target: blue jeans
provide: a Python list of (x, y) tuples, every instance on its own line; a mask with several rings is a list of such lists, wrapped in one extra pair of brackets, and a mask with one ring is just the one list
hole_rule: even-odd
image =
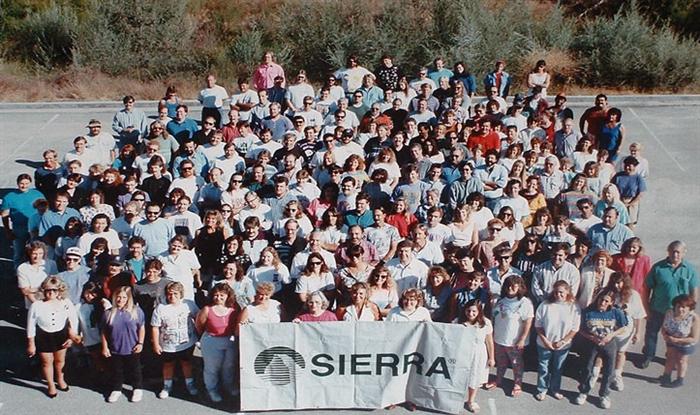
[(17, 237), (12, 241), (13, 253), (13, 262), (15, 269), (21, 264), (26, 261), (26, 253), (25, 251), (26, 245), (29, 241), (30, 237), (28, 233), (27, 235)]
[(663, 323), (664, 318), (664, 314), (652, 309), (647, 316), (645, 335), (644, 341), (643, 354), (646, 359), (653, 359), (655, 356), (658, 339), (658, 335)]
[(554, 393), (560, 392), (563, 365), (568, 355), (570, 348), (559, 350), (551, 350), (537, 345), (538, 359), (538, 370), (537, 389), (540, 393), (548, 390)]

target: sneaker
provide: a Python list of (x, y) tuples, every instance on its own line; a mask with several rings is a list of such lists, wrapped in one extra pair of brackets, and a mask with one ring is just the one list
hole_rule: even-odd
[(600, 404), (603, 409), (609, 409), (611, 406), (611, 402), (610, 398), (606, 396), (607, 397), (602, 397), (600, 401)]
[(139, 402), (142, 400), (143, 396), (143, 390), (141, 389), (134, 389), (133, 392), (131, 399), (131, 402)]
[(122, 394), (122, 392), (120, 391), (112, 391), (108, 397), (107, 400), (107, 402), (112, 403), (114, 403), (118, 401)]
[(652, 361), (652, 359), (650, 358), (646, 358), (640, 362), (638, 366), (641, 369), (647, 369), (650, 365)]
[(611, 389), (616, 391), (620, 391), (620, 392), (624, 390), (624, 385), (623, 381), (622, 376), (615, 376), (612, 381), (610, 387)]
[(540, 392), (535, 395), (535, 399), (538, 401), (543, 401), (546, 397), (546, 393), (544, 392)]
[(556, 400), (560, 400), (564, 399), (564, 395), (563, 394), (559, 392), (555, 392), (553, 395), (553, 396)]
[(169, 388), (164, 388), (159, 392), (158, 397), (160, 399), (165, 399), (169, 397), (170, 392)]
[(223, 401), (223, 397), (216, 391), (209, 391), (208, 394), (211, 401), (215, 403), (218, 403)]
[(188, 383), (186, 384), (186, 388), (189, 394), (189, 395), (194, 396), (198, 395), (199, 391), (193, 381), (192, 383)]
[(587, 400), (587, 394), (581, 393), (579, 393), (574, 402), (577, 405), (583, 405)]
[(662, 387), (669, 387), (671, 383), (671, 376), (668, 374), (662, 374), (658, 379)]

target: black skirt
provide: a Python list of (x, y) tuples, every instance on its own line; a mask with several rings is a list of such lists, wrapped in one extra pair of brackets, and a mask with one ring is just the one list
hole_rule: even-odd
[(69, 325), (67, 321), (63, 329), (56, 332), (47, 332), (38, 327), (36, 331), (35, 342), (37, 352), (42, 353), (52, 353), (64, 349), (63, 345), (69, 338)]

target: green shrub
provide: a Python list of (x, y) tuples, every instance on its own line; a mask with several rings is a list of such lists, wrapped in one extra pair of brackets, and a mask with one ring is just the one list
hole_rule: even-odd
[(680, 89), (700, 80), (700, 46), (692, 40), (681, 39), (666, 26), (655, 30), (634, 7), (629, 10), (621, 10), (612, 19), (598, 18), (585, 23), (580, 29), (573, 44), (573, 48), (581, 66), (579, 81), (594, 86), (627, 86), (641, 89), (662, 88)]
[(13, 50), (16, 56), (40, 69), (49, 70), (70, 65), (73, 61), (73, 53), (77, 36), (78, 19), (75, 13), (71, 8), (58, 5), (52, 2), (46, 9), (28, 15), (18, 26), (14, 35)]
[(193, 46), (194, 23), (187, 13), (187, 0), (121, 0), (95, 1), (82, 26), (79, 50), (79, 64), (99, 69), (109, 74), (118, 75), (128, 75), (141, 79), (165, 77), (181, 71), (199, 71), (203, 70), (198, 61), (198, 52)]

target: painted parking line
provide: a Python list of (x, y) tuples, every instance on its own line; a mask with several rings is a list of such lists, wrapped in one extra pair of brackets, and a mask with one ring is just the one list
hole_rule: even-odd
[(658, 144), (661, 148), (666, 154), (676, 165), (682, 172), (686, 172), (686, 169), (679, 163), (675, 157), (673, 157), (668, 149), (663, 143), (649, 127), (644, 120), (640, 117), (638, 115), (630, 106), (628, 109), (637, 119), (646, 130), (649, 134)]
[(15, 147), (13, 151), (0, 163), (0, 168), (2, 168), (6, 163), (10, 161), (14, 161), (14, 157), (28, 144), (33, 140), (39, 136), (41, 132), (54, 122), (55, 120), (59, 118), (60, 114), (56, 114), (47, 121), (31, 136), (23, 140), (22, 143)]

